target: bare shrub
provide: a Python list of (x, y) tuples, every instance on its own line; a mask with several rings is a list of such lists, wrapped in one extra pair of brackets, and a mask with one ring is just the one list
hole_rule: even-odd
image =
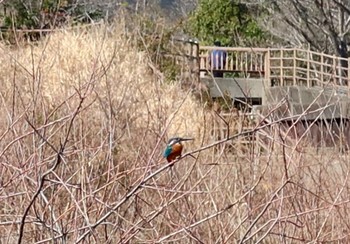
[[(153, 75), (148, 64), (149, 56), (133, 47), (135, 36), (125, 34), (120, 25), (95, 27), (87, 31), (64, 31), (55, 33), (42, 42), (13, 50), (2, 45), (0, 51), (1, 102), (0, 153), (1, 160), (0, 203), (0, 224), (1, 242), (12, 243), (20, 240), (25, 243), (65, 242), (120, 243), (175, 241), (179, 243), (199, 242), (206, 243), (218, 242), (227, 243), (246, 242), (253, 243), (263, 241), (267, 243), (341, 241), (347, 240), (349, 220), (347, 216), (348, 196), (348, 155), (325, 151), (298, 150), (301, 140), (289, 140), (279, 133), (277, 124), (258, 123), (245, 130), (241, 129), (247, 119), (220, 118), (218, 114), (207, 109), (192, 98), (191, 90), (180, 90), (178, 83), (164, 83)], [(161, 157), (165, 139), (174, 135), (195, 137), (195, 142), (186, 144), (186, 154), (170, 168)], [(263, 147), (257, 143), (244, 144), (242, 138), (257, 134)], [(213, 120), (222, 122), (226, 132), (217, 137)], [(244, 148), (239, 155), (237, 148)]]

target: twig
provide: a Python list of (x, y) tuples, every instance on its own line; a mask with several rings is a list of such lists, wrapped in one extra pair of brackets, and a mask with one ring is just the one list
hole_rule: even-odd
[(21, 222), (19, 230), (19, 235), (18, 242), (19, 244), (22, 242), (24, 231), (25, 221), (30, 209), (39, 195), (43, 188), (46, 177), (52, 173), (60, 164), (62, 160), (64, 151), (73, 125), (73, 123), (81, 108), (84, 100), (84, 97), (80, 96), (80, 102), (75, 111), (69, 124), (68, 129), (65, 140), (64, 141), (61, 145), (59, 150), (56, 149), (52, 144), (47, 141), (28, 119), (28, 117), (26, 120), (32, 128), (51, 148), (56, 154), (56, 160), (53, 166), (42, 175), (39, 180), (39, 184), (37, 189), (24, 212)]

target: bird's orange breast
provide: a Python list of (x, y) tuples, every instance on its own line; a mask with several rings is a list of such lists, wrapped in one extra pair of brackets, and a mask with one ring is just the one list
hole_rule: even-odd
[(167, 157), (167, 161), (170, 162), (174, 160), (179, 156), (181, 156), (181, 153), (183, 148), (181, 144), (179, 143), (177, 143), (172, 146), (172, 150), (171, 154)]
[(179, 154), (180, 155), (182, 151), (183, 148), (181, 144), (180, 143), (176, 143), (176, 144), (172, 146), (172, 153)]

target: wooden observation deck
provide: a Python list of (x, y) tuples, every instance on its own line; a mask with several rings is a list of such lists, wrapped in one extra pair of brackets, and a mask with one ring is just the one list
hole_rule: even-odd
[[(255, 107), (260, 117), (264, 117), (268, 122), (277, 121), (287, 137), (296, 139), (308, 137), (311, 146), (327, 146), (342, 145), (350, 148), (350, 64), (350, 60), (332, 55), (296, 48), (258, 48), (201, 46), (197, 44), (190, 47), (193, 58), (194, 73), (198, 74), (200, 81), (206, 84), (212, 97), (229, 96), (234, 100), (260, 98), (261, 103)], [(214, 50), (224, 50), (227, 54), (225, 60), (216, 60), (222, 64), (222, 69), (216, 70), (211, 69), (209, 61), (210, 53)], [(220, 71), (224, 73), (224, 78), (213, 77), (213, 71)]]
[[(340, 145), (350, 151), (350, 59), (340, 57), (298, 48), (261, 48), (201, 46), (198, 42), (191, 40), (186, 40), (182, 39), (173, 39), (174, 43), (180, 43), (180, 54), (171, 54), (175, 63), (183, 64), (189, 71), (192, 83), (194, 78), (207, 86), (210, 95), (214, 98), (224, 97), (232, 99), (232, 104), (239, 103), (248, 103), (251, 113), (248, 117), (245, 111), (237, 114), (243, 115), (243, 119), (259, 117), (259, 123), (266, 123), (272, 126), (259, 131), (263, 138), (268, 138), (274, 133), (272, 129), (276, 124), (278, 133), (283, 134), (287, 138), (298, 141), (303, 138), (307, 138), (308, 144), (316, 147)], [(210, 55), (213, 50), (222, 50), (227, 52), (225, 60), (215, 60), (223, 65), (220, 70), (212, 70), (210, 63)], [(227, 115), (228, 120), (221, 126), (217, 127), (220, 132), (218, 137), (227, 137), (226, 132), (223, 128), (227, 128), (227, 123), (234, 113), (220, 114), (220, 121)], [(213, 77), (214, 71), (224, 72), (224, 78)], [(242, 131), (248, 129), (242, 127)]]

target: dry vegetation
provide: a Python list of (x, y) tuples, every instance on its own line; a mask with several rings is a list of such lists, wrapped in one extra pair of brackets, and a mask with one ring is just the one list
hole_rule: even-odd
[[(0, 243), (14, 243), (21, 239), (23, 243), (75, 242), (96, 243), (144, 243), (165, 242), (188, 243), (281, 243), (339, 241), (346, 242), (350, 228), (350, 219), (347, 214), (350, 194), (348, 154), (331, 153), (321, 149), (317, 152), (296, 150), (297, 146), (282, 140), (279, 135), (269, 134), (271, 140), (267, 149), (261, 150), (258, 145), (244, 146), (239, 135), (241, 120), (231, 118), (229, 123), (234, 140), (229, 145), (226, 137), (220, 138), (213, 132), (215, 121), (221, 120), (217, 114), (207, 109), (193, 98), (191, 90), (180, 89), (177, 82), (170, 84), (156, 78), (149, 68), (147, 55), (134, 47), (135, 36), (125, 35), (122, 28), (101, 26), (90, 30), (56, 32), (41, 42), (14, 49), (4, 46), (0, 46), (1, 112), (0, 151)], [(166, 140), (174, 135), (195, 137), (195, 141), (186, 144), (186, 152), (192, 152), (192, 157), (187, 154), (170, 169), (161, 156)]]

